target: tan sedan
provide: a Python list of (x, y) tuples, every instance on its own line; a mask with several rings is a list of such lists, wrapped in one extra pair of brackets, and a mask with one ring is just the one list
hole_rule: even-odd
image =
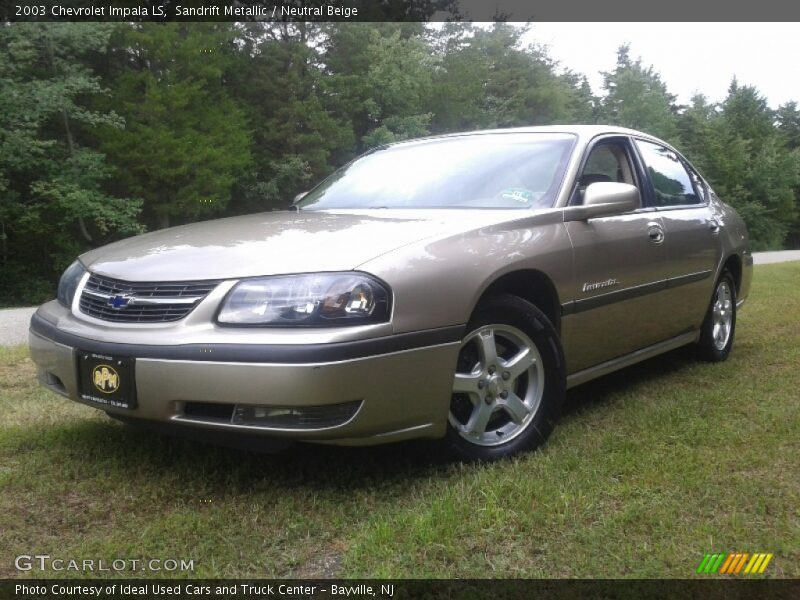
[(42, 384), (65, 397), (106, 411), (112, 417), (173, 432), (269, 446), (293, 440), (363, 445), (415, 438), (442, 438), (446, 447), (462, 459), (494, 459), (542, 444), (555, 424), (567, 388), (683, 345), (694, 344), (705, 360), (725, 360), (733, 343), (737, 311), (751, 288), (752, 262), (745, 223), (673, 147), (644, 133), (596, 125), (499, 130), (428, 138), (378, 148), (343, 167), (286, 210), (187, 225), (127, 239), (83, 254), (62, 276), (57, 299), (43, 305), (31, 320), (30, 347)]

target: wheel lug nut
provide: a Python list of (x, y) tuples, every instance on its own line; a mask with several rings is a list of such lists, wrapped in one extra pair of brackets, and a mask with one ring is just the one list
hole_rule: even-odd
[(496, 369), (494, 366), (490, 366), (488, 370), (488, 371), (490, 375), (495, 373)]
[(508, 396), (508, 392), (506, 391), (504, 391), (500, 393), (500, 397), (504, 399), (506, 399)]
[(510, 372), (506, 371), (502, 373), (502, 377), (504, 380), (508, 380), (510, 377)]
[(487, 394), (485, 398), (485, 403), (487, 404), (491, 404), (493, 400), (493, 398), (491, 394)]
[(478, 387), (479, 389), (483, 389), (485, 386), (485, 381), (482, 379), (478, 381)]

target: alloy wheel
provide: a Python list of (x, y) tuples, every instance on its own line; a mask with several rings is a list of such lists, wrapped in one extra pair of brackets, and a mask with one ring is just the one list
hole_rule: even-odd
[(720, 351), (724, 349), (728, 343), (732, 329), (733, 315), (733, 297), (728, 281), (722, 280), (717, 288), (714, 303), (712, 307), (712, 338), (715, 348)]
[(454, 378), (449, 417), (449, 422), (461, 437), (474, 444), (482, 446), (495, 446), (506, 443), (521, 434), (532, 421), (541, 404), (544, 387), (544, 368), (541, 356), (534, 342), (523, 332), (511, 326), (498, 324), (483, 326), (469, 334), (464, 340), (460, 350), (457, 369)]

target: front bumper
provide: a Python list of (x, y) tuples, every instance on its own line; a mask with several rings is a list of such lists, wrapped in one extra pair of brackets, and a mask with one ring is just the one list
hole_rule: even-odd
[[(32, 319), (29, 340), (32, 359), (36, 363), (40, 382), (51, 391), (120, 417), (183, 427), (232, 432), (244, 436), (259, 435), (347, 445), (369, 445), (420, 437), (435, 438), (445, 434), (453, 373), (460, 343), (461, 327), (329, 344), (279, 344), (217, 343), (165, 344), (153, 345), (112, 342), (106, 333), (103, 340), (75, 334), (59, 326), (60, 319), (52, 319), (57, 308), (46, 304)], [(135, 359), (136, 408), (129, 409), (100, 405), (79, 398), (77, 356), (79, 350)], [(244, 424), (186, 409), (197, 406), (294, 407), (308, 411), (346, 405), (358, 407), (353, 416), (334, 426), (285, 427)], [(64, 319), (74, 319), (65, 308)]]

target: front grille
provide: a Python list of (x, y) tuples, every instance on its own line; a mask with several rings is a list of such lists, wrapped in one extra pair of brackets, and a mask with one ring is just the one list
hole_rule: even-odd
[(79, 305), (81, 312), (89, 316), (112, 322), (145, 323), (177, 321), (185, 317), (218, 285), (219, 281), (183, 282), (126, 282), (92, 274), (87, 281), (80, 298)]

